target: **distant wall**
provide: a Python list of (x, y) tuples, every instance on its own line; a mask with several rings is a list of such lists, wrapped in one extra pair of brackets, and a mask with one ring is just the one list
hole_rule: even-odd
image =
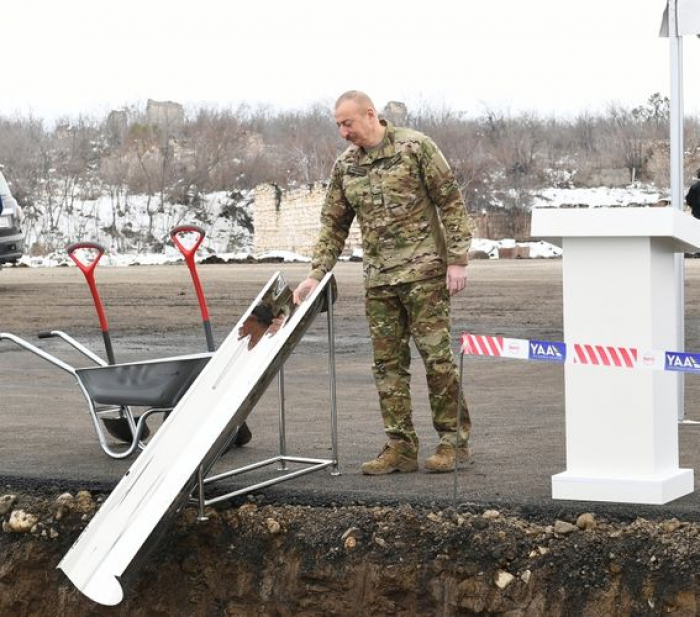
[[(282, 189), (273, 184), (259, 185), (255, 190), (254, 223), (254, 250), (256, 254), (277, 250), (294, 252), (301, 255), (311, 257), (320, 226), (320, 214), (326, 191), (324, 185), (316, 184), (303, 188), (291, 190)], [(345, 248), (344, 255), (350, 255), (355, 248), (361, 247), (359, 226), (354, 221)]]
[(472, 214), (471, 218), (475, 226), (474, 237), (496, 240), (507, 238), (511, 238), (521, 241), (526, 241), (530, 239), (531, 229), (531, 213), (526, 211), (518, 210), (495, 210), (477, 214)]
[(587, 170), (578, 170), (576, 177), (577, 184), (582, 186), (593, 187), (607, 186), (614, 187), (623, 187), (628, 185), (632, 181), (629, 170), (625, 168), (596, 168)]
[[(325, 185), (317, 184), (304, 188), (289, 190), (281, 189), (275, 185), (265, 184), (257, 187), (255, 191), (254, 222), (254, 250), (256, 254), (277, 250), (288, 251), (310, 257), (320, 228), (320, 214), (326, 191)], [(513, 238), (517, 240), (528, 240), (530, 236), (530, 212), (498, 210), (472, 215), (475, 237), (491, 239)], [(354, 222), (345, 246), (344, 254), (348, 255), (361, 246), (359, 226)]]

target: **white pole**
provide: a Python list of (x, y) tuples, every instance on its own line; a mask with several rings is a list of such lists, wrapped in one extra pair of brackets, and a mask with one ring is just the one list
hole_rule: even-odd
[[(679, 34), (678, 27), (677, 0), (670, 0), (668, 4), (668, 30), (670, 45), (670, 72), (671, 80), (670, 103), (670, 171), (671, 205), (679, 210), (683, 210), (684, 183), (683, 176), (683, 154), (684, 150), (683, 139), (683, 55), (682, 38)], [(677, 323), (678, 327), (677, 336), (678, 351), (685, 350), (684, 304), (684, 253), (676, 253), (676, 283)], [(684, 376), (680, 375), (678, 380), (679, 388), (679, 421), (683, 420), (685, 415), (684, 394)]]
[(670, 75), (671, 79), (670, 114), (670, 134), (671, 196), (672, 207), (683, 209), (683, 111), (683, 56), (682, 37), (678, 35), (676, 23), (676, 1), (672, 0), (669, 4), (669, 34), (671, 57)]

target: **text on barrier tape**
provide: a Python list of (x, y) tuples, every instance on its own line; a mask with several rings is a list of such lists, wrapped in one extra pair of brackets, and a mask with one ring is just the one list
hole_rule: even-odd
[(467, 355), (487, 356), (550, 362), (554, 363), (625, 368), (673, 371), (700, 374), (700, 354), (670, 351), (641, 351), (634, 347), (560, 342), (509, 338), (500, 336), (478, 335), (464, 332), (461, 336), (460, 347), (461, 353)]

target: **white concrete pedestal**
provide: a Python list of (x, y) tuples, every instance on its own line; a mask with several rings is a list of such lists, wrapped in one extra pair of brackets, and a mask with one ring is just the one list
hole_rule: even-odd
[[(567, 344), (582, 343), (629, 347), (645, 350), (678, 351), (678, 300), (675, 252), (696, 251), (700, 243), (700, 223), (688, 215), (672, 208), (598, 208), (594, 209), (536, 209), (532, 217), (532, 235), (563, 246), (564, 339)], [(552, 496), (557, 499), (663, 504), (692, 492), (694, 487), (693, 470), (678, 468), (679, 373), (663, 371), (582, 365), (567, 363), (565, 367), (566, 471), (552, 477)]]

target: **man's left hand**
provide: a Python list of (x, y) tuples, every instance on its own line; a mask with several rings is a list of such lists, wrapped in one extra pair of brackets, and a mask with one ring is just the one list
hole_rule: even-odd
[(467, 284), (467, 280), (466, 265), (449, 265), (447, 268), (446, 282), (450, 295), (453, 295), (465, 289)]

